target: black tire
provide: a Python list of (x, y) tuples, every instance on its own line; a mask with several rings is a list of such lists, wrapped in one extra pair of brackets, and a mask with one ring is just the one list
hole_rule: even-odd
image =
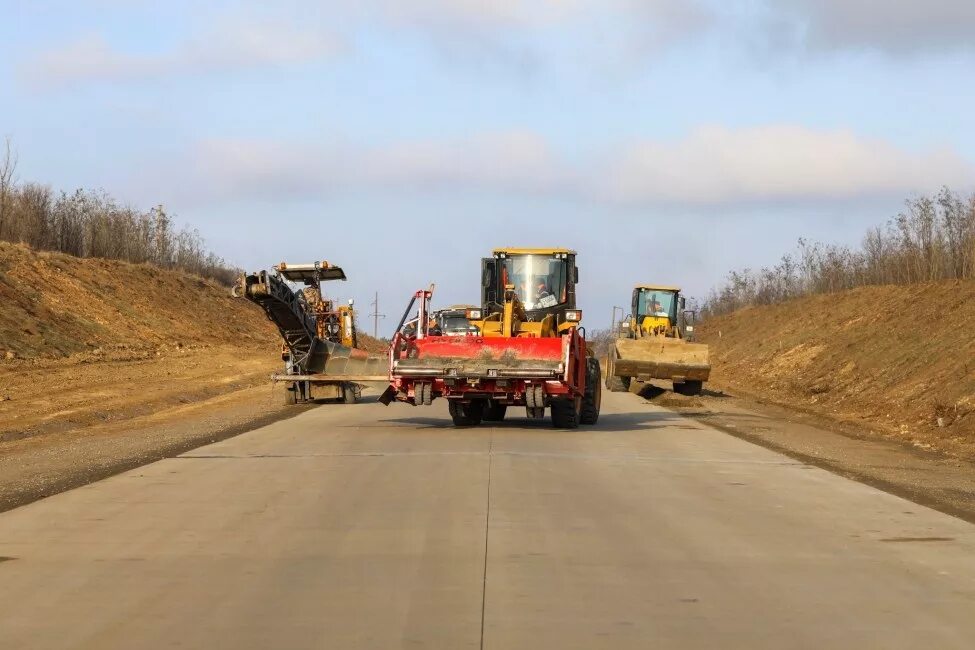
[(608, 375), (605, 380), (606, 386), (611, 392), (628, 392), (630, 383), (630, 377), (619, 377), (611, 375)]
[(467, 404), (463, 404), (451, 399), (448, 405), (450, 414), (455, 426), (474, 426), (479, 425), (484, 415), (484, 402), (481, 400), (475, 400)]
[(483, 417), (483, 421), (496, 422), (503, 421), (506, 415), (507, 405), (501, 404), (492, 400), (484, 410)]
[(579, 400), (573, 399), (556, 399), (551, 402), (552, 423), (556, 428), (567, 429), (577, 429), (579, 425)]
[(692, 396), (696, 396), (701, 394), (703, 390), (703, 381), (699, 380), (687, 380), (686, 382), (674, 384), (674, 391), (681, 395)]
[(594, 358), (587, 358), (587, 368), (586, 391), (583, 399), (579, 417), (580, 423), (584, 425), (595, 425), (598, 421), (601, 405), (601, 394), (602, 390), (601, 377), (601, 369), (598, 361)]
[(342, 402), (346, 404), (355, 404), (358, 400), (358, 396), (359, 392), (355, 386), (350, 384), (346, 384), (348, 385), (343, 386), (343, 391)]

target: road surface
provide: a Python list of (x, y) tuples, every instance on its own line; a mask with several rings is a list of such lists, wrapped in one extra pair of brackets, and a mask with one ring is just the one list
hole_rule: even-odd
[(607, 394), (600, 424), (569, 433), (517, 418), (493, 428), (453, 429), (442, 400), (433, 406), (328, 405), (255, 431), (0, 514), (0, 648), (527, 648), (971, 648), (975, 637), (975, 526), (760, 448), (625, 394)]

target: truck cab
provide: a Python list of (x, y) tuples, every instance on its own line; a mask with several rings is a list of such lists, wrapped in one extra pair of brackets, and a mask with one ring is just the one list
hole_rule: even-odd
[(476, 335), (480, 333), (480, 329), (470, 321), (470, 317), (472, 310), (476, 312), (478, 308), (472, 305), (454, 305), (437, 311), (434, 315), (435, 327), (438, 333), (443, 336), (459, 336)]

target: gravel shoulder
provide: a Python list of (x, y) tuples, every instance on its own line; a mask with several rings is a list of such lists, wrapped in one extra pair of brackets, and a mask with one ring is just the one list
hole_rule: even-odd
[(74, 358), (69, 360), (7, 363), (0, 370), (0, 394), (7, 398), (0, 403), (0, 512), (222, 439), (301, 413), (314, 406), (284, 406), (280, 387), (273, 387), (267, 378), (276, 365), (272, 353), (219, 346), (209, 348), (172, 350), (158, 354), (127, 354), (111, 359)]
[(975, 523), (975, 463), (895, 439), (885, 439), (882, 433), (868, 427), (832, 419), (816, 413), (806, 412), (767, 402), (736, 389), (709, 382), (707, 393), (699, 397), (684, 397), (656, 387), (645, 387), (639, 394), (641, 398), (671, 409), (737, 437), (921, 504)]

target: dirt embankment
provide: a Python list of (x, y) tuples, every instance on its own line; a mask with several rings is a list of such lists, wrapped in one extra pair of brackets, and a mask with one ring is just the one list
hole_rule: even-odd
[(241, 300), (232, 299), (226, 288), (200, 278), (147, 265), (97, 259), (82, 259), (62, 254), (35, 251), (23, 246), (0, 243), (0, 392), (0, 442), (145, 415), (263, 382), (275, 366), (276, 333), (259, 309)]
[(924, 285), (869, 287), (836, 294), (809, 297), (778, 305), (748, 308), (710, 320), (699, 328), (701, 339), (711, 345), (714, 384), (775, 402), (834, 418), (925, 449), (933, 449), (975, 460), (975, 281), (952, 281)]
[(150, 266), (98, 259), (82, 259), (62, 254), (32, 251), (24, 246), (0, 243), (0, 357), (37, 358), (57, 358), (84, 352), (94, 357), (117, 355), (118, 351), (147, 350), (157, 351), (188, 346), (229, 344), (247, 346), (265, 345), (274, 340), (273, 330), (260, 311), (243, 301), (231, 298), (226, 288), (194, 276)]
[(0, 243), (0, 510), (157, 458), (161, 454), (186, 449), (282, 414), (280, 392), (271, 393), (268, 376), (280, 367), (279, 337), (260, 309), (246, 301), (231, 298), (226, 288), (193, 276), (149, 266), (34, 251), (22, 246)]

